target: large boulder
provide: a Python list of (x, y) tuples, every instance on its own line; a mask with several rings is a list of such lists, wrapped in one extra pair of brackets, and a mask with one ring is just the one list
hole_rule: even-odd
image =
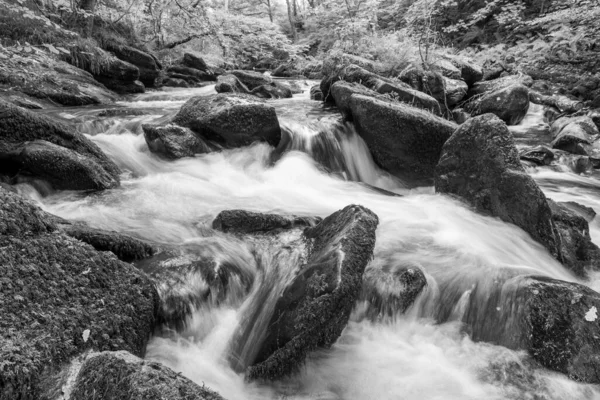
[(336, 81), (331, 87), (330, 91), (336, 106), (346, 120), (352, 120), (352, 114), (350, 106), (350, 102), (352, 95), (364, 95), (370, 97), (377, 97), (378, 93), (366, 87), (361, 84), (344, 81)]
[(277, 82), (271, 82), (271, 83), (259, 86), (251, 90), (251, 94), (260, 98), (266, 99), (270, 99), (293, 98), (292, 88), (284, 84)]
[(514, 85), (520, 85), (524, 86), (529, 87), (534, 83), (531, 77), (527, 75), (508, 75), (498, 79), (482, 81), (477, 83), (470, 88), (468, 94), (470, 96), (482, 95), (491, 92), (507, 88)]
[(556, 120), (551, 127), (551, 133), (553, 136), (552, 147), (558, 149), (570, 152), (576, 154), (587, 154), (589, 147), (600, 135), (598, 129), (591, 118), (587, 116), (581, 116), (577, 117), (563, 117)]
[(253, 212), (242, 210), (224, 210), (218, 214), (212, 224), (213, 228), (228, 233), (247, 233), (271, 231), (281, 229), (290, 229), (296, 227), (309, 227), (321, 222), (321, 218), (315, 217), (306, 217), (290, 216), (275, 214), (266, 214)]
[(204, 140), (188, 128), (172, 124), (164, 125), (152, 125), (146, 124), (141, 126), (144, 132), (144, 137), (151, 152), (156, 153), (168, 159), (177, 159), (185, 157), (191, 157), (197, 154), (209, 153), (212, 149)]
[(455, 195), (465, 200), (478, 211), (495, 216), (506, 222), (515, 224), (548, 249), (549, 253), (578, 275), (583, 276), (587, 268), (597, 268), (599, 249), (590, 241), (587, 221), (565, 208), (548, 201), (533, 179), (525, 171), (519, 160), (519, 155), (512, 135), (504, 123), (491, 113), (468, 120), (462, 125), (445, 144), (435, 174), (435, 187), (437, 192)]
[(229, 71), (229, 73), (237, 77), (248, 89), (252, 90), (260, 86), (267, 85), (273, 82), (273, 79), (263, 74), (257, 72), (251, 71), (237, 70)]
[(423, 110), (418, 109), (402, 103), (387, 101), (373, 98), (362, 95), (352, 95), (350, 102), (351, 113), (359, 134), (365, 141), (376, 163), (393, 174), (398, 174), (408, 178), (421, 179), (431, 179), (436, 165), (439, 159), (442, 147), (457, 127), (457, 125)]
[(475, 63), (459, 57), (452, 57), (448, 59), (460, 70), (462, 79), (466, 82), (469, 87), (473, 86), (476, 83), (483, 79), (483, 71), (482, 67)]
[(462, 101), (466, 97), (468, 89), (467, 85), (464, 81), (460, 80), (452, 79), (444, 77), (446, 91), (446, 95), (445, 100), (447, 106), (452, 107), (456, 105)]
[(189, 53), (185, 53), (183, 57), (183, 61), (182, 62), (184, 66), (202, 71), (207, 71), (209, 68), (207, 64), (204, 60), (204, 59), (196, 55)]
[(264, 141), (275, 146), (279, 143), (281, 132), (275, 109), (263, 100), (250, 96), (238, 94), (215, 94), (217, 95), (193, 97), (182, 106), (178, 114), (174, 117), (173, 122), (181, 126), (188, 127), (205, 138), (227, 146), (236, 147), (247, 145), (255, 141)]
[(488, 113), (493, 113), (499, 117), (509, 125), (516, 125), (521, 122), (527, 113), (529, 106), (529, 93), (528, 88), (523, 85), (516, 84), (497, 90), (488, 92), (479, 97), (472, 98), (465, 108), (474, 116), (480, 115)]
[(446, 83), (444, 77), (441, 73), (410, 66), (401, 72), (398, 78), (409, 85), (414, 89), (428, 94), (439, 102), (443, 104), (446, 98)]
[(153, 330), (158, 303), (158, 296), (153, 284), (146, 276), (131, 265), (120, 261), (110, 253), (97, 251), (90, 246), (57, 231), (55, 225), (42, 211), (19, 196), (0, 188), (0, 285), (0, 360), (0, 399), (43, 399), (43, 382), (62, 365), (87, 350), (125, 350), (139, 356), (143, 355), (148, 339)]
[(347, 324), (352, 308), (360, 293), (364, 269), (372, 257), (375, 243), (375, 233), (378, 223), (378, 217), (369, 210), (361, 206), (351, 205), (325, 218), (319, 225), (304, 230), (304, 236), (310, 243), (310, 251), (306, 261), (278, 299), (269, 322), (265, 339), (259, 344), (255, 357), (247, 371), (247, 378), (252, 379), (278, 379), (297, 370), (309, 352), (320, 347), (329, 347), (336, 341)]
[(108, 88), (120, 94), (137, 93), (143, 93), (145, 89), (144, 85), (139, 81), (140, 75), (140, 71), (136, 66), (132, 64), (114, 57), (110, 57), (106, 66), (96, 71), (91, 71), (95, 78), (97, 80), (103, 84)]
[(70, 400), (87, 400), (91, 399), (104, 400), (118, 399), (139, 400), (224, 400), (220, 395), (204, 386), (200, 386), (192, 381), (158, 362), (146, 361), (125, 351), (107, 351), (99, 353), (91, 353), (82, 364), (71, 389)]
[(31, 176), (47, 179), (56, 187), (62, 189), (101, 189), (118, 186), (120, 170), (96, 145), (69, 125), (56, 121), (49, 117), (0, 101), (0, 157), (3, 161), (0, 165), (0, 171), (13, 176), (24, 173)]
[(146, 86), (151, 87), (155, 87), (161, 74), (162, 67), (156, 58), (156, 57), (149, 53), (133, 47), (124, 45), (118, 45), (110, 45), (106, 48), (113, 53), (118, 58), (137, 67), (139, 71), (139, 80)]

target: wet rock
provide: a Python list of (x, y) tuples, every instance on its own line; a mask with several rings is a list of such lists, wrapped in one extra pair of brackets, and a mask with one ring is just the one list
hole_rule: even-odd
[(250, 71), (236, 70), (228, 72), (237, 77), (249, 90), (253, 90), (259, 86), (268, 85), (273, 82), (272, 78), (257, 72)]
[(118, 186), (119, 182), (99, 164), (93, 159), (74, 151), (43, 140), (27, 142), (9, 152), (0, 154), (0, 160), (4, 163), (3, 167), (22, 176), (30, 176), (43, 179), (51, 184), (54, 188), (62, 190), (102, 190)]
[(409, 85), (414, 89), (426, 93), (441, 103), (444, 103), (446, 98), (446, 89), (444, 77), (439, 72), (429, 71), (410, 66), (401, 72), (398, 78)]
[(321, 222), (321, 218), (315, 217), (302, 217), (285, 215), (257, 213), (243, 210), (224, 210), (218, 214), (212, 224), (214, 229), (229, 233), (243, 233), (262, 232), (299, 227), (311, 227)]
[(95, 79), (102, 83), (108, 88), (120, 94), (137, 93), (143, 93), (145, 89), (143, 84), (139, 81), (140, 73), (138, 68), (132, 64), (121, 60), (113, 56), (107, 66), (94, 74)]
[(196, 55), (189, 53), (185, 53), (183, 57), (183, 65), (187, 67), (196, 69), (202, 71), (207, 71), (209, 68), (205, 61), (200, 57)]
[(563, 117), (556, 120), (551, 126), (551, 132), (554, 138), (551, 144), (553, 148), (560, 149), (571, 153), (587, 155), (588, 153), (586, 147), (590, 145), (600, 134), (592, 119), (586, 116), (578, 117)]
[(270, 144), (276, 146), (280, 140), (281, 132), (275, 109), (262, 100), (255, 97), (238, 94), (217, 94), (217, 95), (193, 97), (184, 104), (173, 120), (176, 124), (190, 128), (195, 132), (205, 138), (227, 146), (236, 147), (248, 145), (255, 141), (265, 141)]
[(92, 353), (86, 359), (80, 369), (71, 392), (70, 400), (87, 400), (92, 398), (100, 400), (118, 399), (143, 400), (160, 400), (164, 399), (175, 400), (224, 400), (220, 395), (204, 386), (200, 386), (187, 378), (160, 363), (144, 360), (126, 351), (107, 352)]
[(89, 349), (100, 350), (124, 350), (142, 356), (149, 337), (154, 327), (155, 315), (158, 305), (158, 296), (152, 282), (142, 273), (129, 264), (121, 262), (113, 254), (96, 251), (90, 246), (54, 230), (52, 224), (43, 218), (40, 210), (14, 194), (0, 189), (0, 248), (0, 285), (2, 289), (0, 293), (0, 357), (7, 368), (0, 368), (0, 392), (4, 398), (42, 399), (42, 380), (72, 358)]
[(464, 199), (478, 211), (495, 216), (504, 221), (515, 224), (527, 232), (536, 240), (544, 245), (554, 256), (558, 257), (556, 232), (551, 220), (552, 213), (545, 196), (533, 179), (524, 170), (519, 160), (519, 156), (512, 135), (504, 123), (495, 115), (488, 114), (475, 117), (462, 124), (444, 145), (435, 173), (435, 192), (454, 195)]
[(562, 202), (556, 203), (567, 208), (578, 215), (582, 217), (589, 223), (595, 218), (596, 214), (595, 210), (593, 208), (585, 206), (576, 202), (571, 201), (567, 202)]
[(462, 101), (466, 96), (468, 89), (467, 84), (463, 81), (454, 79), (444, 78), (445, 84), (446, 96), (445, 101), (447, 106), (451, 107), (456, 105)]
[(555, 156), (551, 149), (550, 149), (545, 146), (535, 146), (537, 147), (523, 149), (519, 154), (520, 159), (533, 162), (538, 165), (542, 166), (546, 165), (550, 165), (553, 160), (554, 160)]
[(320, 85), (315, 85), (310, 88), (310, 99), (312, 100), (319, 101), (323, 101), (323, 94), (320, 88)]
[(172, 77), (169, 77), (163, 81), (163, 86), (172, 87), (176, 87), (187, 88), (191, 86), (183, 79), (180, 79)]
[(201, 154), (210, 152), (211, 148), (203, 139), (187, 128), (172, 124), (162, 126), (144, 124), (142, 128), (144, 132), (144, 137), (151, 152), (156, 153), (170, 159), (177, 159), (185, 157), (191, 157), (197, 154)]
[(253, 363), (247, 370), (247, 379), (278, 379), (298, 370), (306, 356), (309, 352), (320, 347), (329, 347), (337, 340), (348, 322), (351, 310), (360, 293), (363, 272), (372, 255), (375, 242), (375, 231), (378, 224), (378, 217), (365, 207), (351, 205), (325, 218), (319, 225), (306, 229), (304, 235), (310, 242), (310, 253), (305, 264), (277, 302), (269, 326), (266, 338), (262, 344)]
[(527, 113), (529, 106), (529, 93), (527, 87), (517, 84), (498, 90), (488, 92), (480, 97), (472, 99), (465, 107), (471, 114), (475, 116), (489, 113), (493, 113), (499, 117), (509, 125), (516, 125), (521, 122)]
[(363, 279), (363, 286), (361, 299), (369, 302), (369, 308), (366, 315), (370, 318), (375, 319), (385, 317), (392, 317), (405, 312), (409, 307), (413, 305), (416, 299), (427, 285), (427, 280), (420, 266), (386, 261), (388, 262), (372, 262), (365, 271)]
[[(97, 181), (105, 184), (98, 184), (97, 187), (103, 186), (110, 187), (118, 185), (120, 172), (117, 166), (92, 142), (83, 135), (77, 132), (72, 126), (56, 121), (49, 117), (29, 111), (19, 107), (0, 101), (0, 158), (21, 148), (25, 142), (42, 140), (73, 151), (84, 158), (92, 160), (94, 164), (100, 167), (103, 171), (95, 170), (99, 177), (107, 178)], [(61, 187), (68, 187), (70, 179), (67, 175), (55, 178), (62, 181)], [(9, 167), (4, 163), (0, 163), (0, 169)], [(9, 171), (13, 177), (19, 171)]]
[(111, 51), (116, 57), (137, 67), (139, 71), (139, 79), (145, 86), (152, 87), (157, 86), (157, 81), (161, 74), (162, 67), (156, 58), (152, 54), (130, 46), (110, 44), (107, 48), (107, 50)]
[(80, 224), (69, 224), (62, 229), (65, 234), (90, 245), (99, 251), (109, 251), (116, 255), (120, 260), (127, 262), (131, 262), (152, 256), (156, 250), (149, 244), (138, 239), (113, 231), (109, 231), (93, 228)]
[(251, 91), (251, 94), (260, 98), (267, 99), (271, 99), (292, 98), (293, 96), (292, 90), (289, 86), (282, 84), (278, 82), (270, 82), (272, 83), (259, 86), (255, 88)]
[(560, 261), (566, 266), (580, 276), (585, 275), (586, 269), (595, 268), (597, 269), (600, 261), (600, 249), (591, 241), (589, 230), (588, 222), (585, 217), (573, 211), (567, 206), (562, 203), (557, 203), (551, 200), (547, 200), (552, 212), (552, 220), (556, 229), (559, 239)]
[(359, 95), (352, 95), (350, 104), (353, 118), (360, 136), (365, 140), (376, 163), (391, 173), (419, 179), (431, 179), (445, 141), (452, 135), (457, 125), (425, 111), (400, 103), (394, 103)]
[(235, 75), (229, 74), (225, 75), (222, 75), (217, 78), (217, 83), (215, 86), (215, 90), (219, 93), (235, 93), (250, 94), (250, 91)]

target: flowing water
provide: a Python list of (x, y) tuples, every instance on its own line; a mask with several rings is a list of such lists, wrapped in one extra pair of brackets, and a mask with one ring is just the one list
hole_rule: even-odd
[[(458, 201), (435, 193), (431, 187), (413, 188), (380, 170), (373, 162), (365, 144), (349, 125), (338, 124), (336, 110), (323, 109), (319, 102), (309, 101), (307, 92), (291, 99), (273, 101), (285, 132), (278, 150), (262, 144), (167, 162), (149, 152), (141, 132), (141, 124), (167, 121), (190, 96), (215, 93), (213, 87), (198, 89), (181, 89), (141, 94), (119, 104), (121, 110), (137, 110), (141, 115), (101, 117), (99, 108), (62, 109), (52, 113), (73, 121), (123, 169), (122, 186), (90, 196), (72, 192), (39, 193), (30, 185), (21, 185), (20, 190), (37, 199), (45, 210), (66, 218), (85, 221), (94, 227), (118, 231), (153, 242), (161, 248), (177, 252), (179, 259), (209, 254), (233, 266), (239, 278), (218, 301), (214, 298), (193, 305), (191, 318), (178, 331), (166, 329), (149, 342), (146, 358), (161, 362), (230, 399), (413, 399), (417, 400), (520, 399), (600, 399), (599, 388), (581, 384), (535, 366), (524, 353), (472, 339), (461, 322), (469, 305), (482, 304), (471, 329), (474, 335), (502, 344), (502, 331), (513, 326), (510, 317), (498, 321), (488, 310), (509, 306), (510, 299), (500, 299), (498, 304), (489, 303), (488, 297), (512, 279), (522, 275), (537, 274), (570, 281), (577, 280), (522, 230), (493, 218), (478, 215)], [(429, 286), (406, 314), (374, 319), (365, 317), (369, 304), (358, 302), (346, 330), (331, 349), (314, 352), (297, 375), (271, 385), (246, 382), (239, 370), (260, 344), (261, 325), (279, 290), (289, 279), (289, 271), (280, 265), (298, 263), (293, 231), (287, 239), (287, 253), (275, 252), (267, 245), (247, 242), (211, 230), (211, 222), (222, 209), (237, 209), (324, 217), (349, 204), (362, 204), (379, 215), (375, 256), (368, 268), (378, 269), (381, 265), (418, 265), (425, 271)], [(580, 175), (554, 166), (530, 170), (548, 196), (560, 201), (573, 200), (600, 210), (599, 182), (594, 175)], [(159, 285), (159, 290), (195, 294), (209, 287), (205, 278), (191, 270)], [(533, 108), (525, 123), (514, 129), (520, 145), (527, 142), (528, 127), (543, 125), (541, 110)], [(230, 363), (232, 342), (247, 321), (256, 325), (245, 334), (246, 344), (236, 363)], [(592, 238), (600, 244), (600, 224), (591, 223)], [(599, 286), (593, 279), (588, 285)]]

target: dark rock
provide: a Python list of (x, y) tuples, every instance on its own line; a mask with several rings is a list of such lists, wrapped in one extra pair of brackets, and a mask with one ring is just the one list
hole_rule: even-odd
[(541, 94), (537, 92), (531, 90), (529, 95), (531, 103), (539, 104), (555, 108), (561, 112), (574, 113), (579, 111), (584, 108), (584, 104), (579, 101), (570, 99), (566, 96), (554, 95), (550, 96)]
[(224, 210), (218, 214), (212, 224), (214, 229), (229, 233), (242, 233), (263, 232), (284, 229), (290, 229), (296, 227), (311, 227), (321, 222), (321, 218), (315, 217), (304, 217), (290, 216), (275, 214), (268, 214), (258, 213), (242, 210)]
[(462, 80), (462, 76), (461, 71), (457, 66), (447, 59), (438, 59), (433, 64), (433, 68), (442, 74), (444, 77), (455, 80)]
[(157, 86), (157, 81), (160, 76), (162, 68), (156, 57), (149, 53), (129, 46), (119, 45), (110, 45), (106, 48), (113, 53), (116, 57), (137, 67), (139, 71), (139, 79), (145, 86), (152, 87)]
[(596, 126), (599, 131), (600, 129), (600, 110), (594, 110), (590, 112), (589, 111), (588, 116), (593, 122)]
[(27, 142), (7, 153), (0, 154), (0, 160), (9, 171), (13, 171), (23, 176), (31, 176), (45, 180), (51, 184), (54, 188), (62, 190), (102, 190), (118, 186), (120, 182), (116, 179), (92, 158), (78, 153), (73, 150), (42, 140)]
[(592, 221), (595, 218), (596, 214), (595, 210), (593, 208), (585, 206), (576, 202), (571, 201), (567, 202), (561, 202), (557, 204), (566, 207), (573, 212), (584, 218), (588, 223)]
[[(83, 135), (77, 132), (72, 126), (56, 121), (49, 117), (29, 111), (19, 107), (0, 101), (0, 157), (20, 149), (24, 142), (39, 140), (43, 140), (71, 150), (92, 161), (103, 169), (105, 173), (99, 176), (108, 175), (114, 183), (109, 185), (116, 186), (119, 182), (119, 169), (97, 146)], [(7, 168), (6, 163), (0, 163), (0, 169)], [(62, 176), (66, 186), (68, 181), (66, 176)], [(14, 174), (19, 171), (10, 171)]]
[(293, 94), (291, 88), (285, 85), (278, 82), (272, 82), (272, 83), (259, 86), (253, 89), (250, 94), (251, 94), (260, 98), (267, 99), (293, 98)]
[(107, 109), (102, 111), (97, 115), (100, 117), (110, 117), (108, 118), (116, 117), (139, 116), (148, 114), (148, 112), (143, 110), (126, 108), (113, 108), (111, 109)]
[(185, 53), (183, 57), (183, 64), (187, 67), (196, 69), (202, 71), (207, 71), (209, 68), (205, 61), (200, 57), (190, 53)]
[(113, 91), (119, 94), (137, 94), (145, 92), (145, 87), (141, 81), (125, 81), (109, 78), (97, 77), (97, 80)]
[(142, 400), (224, 400), (221, 396), (204, 386), (200, 386), (187, 378), (160, 363), (143, 360), (125, 351), (93, 353), (88, 356), (81, 367), (73, 386), (70, 398), (72, 400), (86, 400), (94, 398), (100, 400), (119, 399)]
[(310, 99), (312, 100), (319, 101), (323, 101), (324, 97), (319, 85), (315, 85), (310, 88)]
[(151, 256), (155, 253), (155, 249), (147, 243), (140, 240), (117, 232), (91, 228), (87, 226), (79, 224), (72, 224), (64, 227), (63, 232), (67, 235), (90, 245), (99, 251), (109, 251), (116, 255), (119, 259), (126, 262), (130, 262), (143, 259)]
[(519, 154), (520, 159), (533, 162), (538, 165), (542, 166), (551, 164), (555, 157), (554, 153), (548, 148), (544, 146), (538, 146), (531, 148), (523, 149)]
[(250, 94), (250, 90), (234, 75), (229, 74), (225, 75), (222, 75), (217, 78), (217, 83), (214, 89), (219, 93), (235, 93)]
[(143, 125), (144, 137), (151, 152), (159, 154), (169, 159), (176, 159), (186, 157), (191, 157), (197, 154), (207, 153), (211, 151), (211, 147), (201, 138), (188, 128), (183, 127), (176, 125), (170, 124), (165, 126), (151, 125)]
[(337, 81), (332, 85), (330, 90), (336, 106), (346, 120), (353, 120), (350, 102), (352, 95), (358, 94), (370, 97), (377, 97), (378, 93), (358, 83), (352, 83), (344, 81)]
[(174, 73), (194, 78), (198, 81), (217, 81), (217, 75), (210, 71), (201, 71), (197, 69), (183, 66), (179, 66), (170, 66), (167, 70), (170, 76), (175, 77)]
[(519, 156), (512, 135), (504, 123), (495, 115), (487, 114), (469, 120), (460, 126), (444, 145), (440, 159), (435, 172), (435, 192), (455, 195), (465, 200), (478, 211), (495, 216), (504, 221), (515, 224), (527, 232), (536, 240), (544, 245), (554, 256), (558, 257), (556, 232), (551, 220), (551, 210), (543, 193), (532, 178), (524, 170), (519, 160)]
[(187, 88), (191, 86), (185, 80), (172, 77), (169, 77), (162, 82), (163, 86), (172, 87), (176, 87)]
[(228, 72), (237, 77), (249, 90), (253, 90), (260, 86), (267, 85), (273, 82), (272, 78), (263, 74), (256, 72), (250, 71), (236, 70)]
[(467, 84), (463, 81), (454, 79), (444, 78), (445, 84), (446, 96), (445, 101), (447, 106), (450, 107), (454, 106), (461, 102), (466, 96), (468, 88)]
[(510, 87), (516, 85), (520, 85), (528, 87), (532, 85), (533, 80), (530, 76), (524, 75), (510, 75), (505, 77), (497, 79), (487, 81), (483, 81), (479, 82), (474, 85), (469, 89), (468, 96), (472, 96), (481, 95)]
[(452, 118), (457, 124), (461, 124), (467, 121), (471, 116), (468, 112), (461, 108), (455, 108), (457, 109), (452, 110)]
[(94, 77), (108, 88), (120, 94), (135, 93), (144, 93), (144, 85), (139, 81), (140, 73), (138, 68), (134, 65), (114, 57), (113, 57), (106, 67), (94, 73)]
[(431, 179), (443, 145), (458, 126), (453, 123), (425, 111), (400, 103), (394, 103), (361, 95), (353, 95), (350, 102), (352, 115), (359, 134), (366, 142), (376, 163), (393, 174), (402, 174), (419, 179)]
[(462, 58), (455, 57), (451, 58), (451, 62), (460, 70), (462, 79), (466, 82), (469, 87), (473, 86), (476, 83), (483, 79), (483, 71), (482, 67), (472, 62), (466, 60)]
[(270, 322), (266, 338), (260, 346), (252, 366), (248, 368), (246, 376), (250, 379), (278, 379), (297, 370), (309, 352), (318, 348), (331, 346), (338, 338), (347, 324), (352, 308), (360, 293), (364, 269), (372, 256), (375, 243), (375, 231), (378, 224), (377, 216), (364, 207), (353, 205), (345, 208), (324, 219), (319, 225), (306, 229), (304, 234), (311, 244), (310, 253), (305, 264), (277, 302)]
[(200, 96), (192, 98), (185, 103), (172, 121), (176, 124), (190, 128), (197, 133), (210, 140), (230, 146), (237, 147), (247, 145), (255, 141), (265, 141), (272, 145), (276, 146), (280, 140), (281, 132), (275, 109), (262, 100), (251, 96), (236, 94), (219, 94), (208, 96)]
[(149, 337), (154, 328), (155, 314), (158, 307), (158, 296), (152, 282), (132, 265), (119, 261), (113, 254), (96, 251), (90, 246), (54, 230), (53, 224), (43, 218), (40, 210), (17, 195), (0, 189), (0, 246), (2, 250), (0, 254), (0, 312), (2, 316), (0, 320), (0, 358), (10, 368), (0, 368), (0, 392), (3, 399), (36, 399), (43, 398), (41, 381), (50, 373), (88, 349), (101, 350), (125, 350), (142, 357)]
[(439, 102), (443, 104), (446, 98), (446, 89), (444, 77), (439, 72), (429, 71), (410, 66), (401, 72), (398, 78), (402, 81), (410, 85), (414, 89), (428, 94)]
[(429, 111), (437, 115), (441, 115), (442, 110), (437, 100), (423, 92), (411, 88), (407, 85), (404, 85), (400, 82), (392, 83), (378, 79), (370, 82), (372, 89), (378, 93), (390, 96), (391, 98), (408, 104), (414, 107)]
[(510, 125), (516, 125), (521, 122), (526, 115), (529, 108), (529, 93), (527, 87), (517, 84), (498, 90), (488, 92), (480, 97), (474, 98), (466, 105), (466, 109), (474, 116), (490, 113), (494, 114)]
[(590, 145), (600, 134), (592, 119), (586, 116), (579, 117), (563, 117), (556, 120), (551, 126), (551, 132), (554, 138), (551, 144), (553, 148), (560, 149), (571, 153), (587, 155), (586, 145)]
[(384, 317), (392, 317), (405, 312), (409, 307), (413, 305), (416, 299), (421, 293), (427, 284), (426, 278), (420, 266), (416, 265), (396, 263), (388, 261), (383, 263), (372, 262), (366, 269), (364, 275), (361, 299), (368, 301), (369, 305), (367, 316), (373, 319)]

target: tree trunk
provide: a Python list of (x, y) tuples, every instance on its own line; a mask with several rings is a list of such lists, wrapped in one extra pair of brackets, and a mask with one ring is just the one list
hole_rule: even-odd
[(292, 33), (293, 41), (293, 43), (296, 43), (298, 38), (297, 39), (297, 34), (295, 24), (295, 20), (293, 14), (292, 5), (290, 4), (290, 0), (286, 0), (288, 15), (288, 17)]
[(224, 0), (224, 9), (227, 13), (229, 11), (230, 3), (229, 5), (230, 1), (231, 0)]
[(81, 0), (80, 4), (80, 8), (82, 9), (90, 12), (93, 13), (95, 8), (96, 2), (96, 0)]
[(273, 15), (272, 11), (271, 0), (266, 0), (266, 4), (268, 8), (268, 13), (271, 23), (273, 23)]

